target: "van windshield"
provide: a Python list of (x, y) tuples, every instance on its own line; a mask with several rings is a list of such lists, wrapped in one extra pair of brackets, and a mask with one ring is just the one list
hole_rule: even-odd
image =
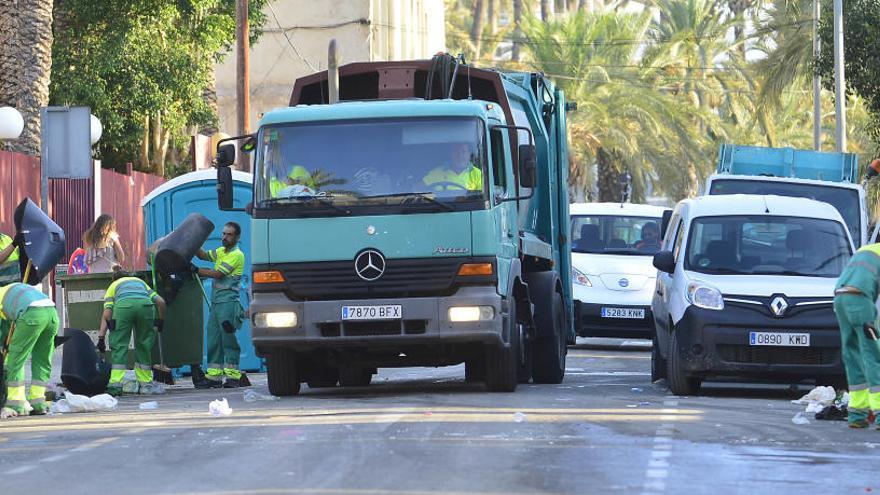
[(576, 215), (571, 218), (572, 246), (572, 251), (582, 253), (605, 254), (645, 255), (652, 255), (660, 250), (660, 217), (643, 217), (616, 215)]
[(764, 274), (821, 277), (838, 277), (852, 253), (844, 228), (837, 222), (821, 219), (760, 215), (701, 217), (694, 220), (691, 225), (686, 258), (686, 269), (706, 274)]
[(774, 195), (782, 196), (807, 198), (829, 203), (837, 209), (849, 229), (853, 241), (857, 246), (861, 241), (861, 225), (860, 202), (857, 190), (849, 188), (788, 182), (752, 180), (722, 179), (712, 179), (709, 195), (739, 194)]

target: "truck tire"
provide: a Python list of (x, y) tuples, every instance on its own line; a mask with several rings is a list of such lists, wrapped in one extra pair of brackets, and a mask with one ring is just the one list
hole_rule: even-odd
[(660, 347), (656, 332), (660, 330), (655, 329), (652, 339), (651, 364), (651, 379), (652, 383), (662, 379), (667, 378), (667, 364), (666, 359), (663, 358), (659, 348)]
[(343, 387), (363, 387), (368, 386), (371, 382), (373, 373), (373, 369), (368, 367), (352, 366), (343, 366), (339, 368), (339, 384)]
[(667, 378), (669, 387), (672, 393), (676, 395), (694, 395), (698, 393), (701, 385), (701, 379), (689, 376), (683, 367), (682, 359), (677, 340), (677, 331), (672, 331), (670, 338), (670, 345), (667, 357)]
[(520, 335), (516, 324), (515, 305), (511, 305), (510, 314), (507, 323), (506, 333), (509, 337), (509, 345), (489, 346), (486, 353), (485, 366), (485, 381), (488, 389), (493, 392), (513, 392), (517, 388), (520, 348)]
[(564, 334), (566, 320), (562, 298), (557, 292), (551, 292), (549, 304), (536, 305), (535, 319), (538, 326), (545, 326), (536, 333), (541, 336), (534, 340), (533, 347), (533, 357), (532, 376), (535, 383), (557, 384), (563, 381), (565, 373), (565, 364), (567, 352), (567, 342)]
[(268, 354), (267, 359), (267, 375), (269, 391), (271, 395), (280, 396), (290, 396), (297, 395), (300, 391), (300, 383), (297, 371), (295, 355), (292, 351), (286, 350), (276, 350)]

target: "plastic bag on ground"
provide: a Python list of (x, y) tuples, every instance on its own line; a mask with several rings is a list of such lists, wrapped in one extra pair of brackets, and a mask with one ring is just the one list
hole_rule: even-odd
[(833, 387), (829, 386), (817, 386), (808, 393), (797, 400), (792, 400), (792, 404), (808, 405), (812, 402), (822, 403), (824, 405), (829, 405), (836, 399), (836, 393)]
[(799, 412), (791, 419), (792, 423), (799, 425), (805, 425), (810, 423), (810, 421)]
[(232, 414), (232, 410), (229, 406), (226, 397), (221, 400), (216, 400), (212, 401), (209, 405), (209, 411), (211, 415), (216, 416), (227, 416)]
[(252, 389), (247, 389), (243, 394), (244, 401), (250, 403), (258, 401), (275, 401), (280, 400), (280, 397), (275, 396), (271, 395), (262, 394)]
[(50, 408), (51, 413), (93, 412), (114, 410), (118, 403), (117, 399), (108, 394), (102, 394), (91, 397), (75, 394), (67, 391), (64, 398), (54, 403)]

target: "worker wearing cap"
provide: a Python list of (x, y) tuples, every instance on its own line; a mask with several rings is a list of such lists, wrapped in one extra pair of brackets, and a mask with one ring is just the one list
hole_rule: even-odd
[[(119, 395), (123, 393), (137, 393), (148, 395), (159, 393), (158, 388), (153, 383), (152, 364), (152, 351), (155, 337), (154, 330), (161, 332), (163, 328), (166, 305), (163, 299), (141, 279), (132, 276), (120, 269), (113, 272), (113, 279), (104, 296), (104, 310), (100, 326), (97, 349), (103, 353), (106, 349), (105, 337), (109, 328), (112, 370), (107, 390), (111, 395)], [(128, 361), (128, 348), (134, 330), (135, 352), (135, 365), (136, 387), (123, 383)]]
[(450, 160), (448, 164), (434, 168), (423, 178), (423, 183), (435, 192), (446, 191), (481, 191), (483, 179), (481, 169), (473, 163), (469, 145), (465, 143), (457, 143), (452, 146), (450, 153)]
[[(0, 417), (7, 417), (31, 414), (40, 415), (49, 412), (45, 397), (46, 388), (51, 374), (51, 362), (54, 349), (54, 340), (58, 327), (58, 318), (54, 302), (38, 290), (24, 283), (13, 283), (0, 288), (0, 319), (14, 323), (14, 329), (4, 364), (7, 383), (7, 402), (0, 413)], [(24, 368), (27, 358), (31, 357), (31, 385), (26, 397), (24, 377)]]
[(841, 274), (835, 286), (834, 308), (838, 321), (841, 334), (841, 350), (845, 368), (850, 396), (848, 407), (848, 425), (853, 428), (864, 428), (869, 426), (868, 421), (869, 414), (872, 410), (877, 417), (875, 424), (880, 430), (880, 336), (878, 336), (876, 303), (880, 289), (880, 244), (870, 244), (862, 247), (857, 251)]
[(240, 386), (241, 373), (239, 369), (240, 349), (235, 333), (241, 326), (244, 316), (240, 300), (241, 280), (243, 273), (245, 259), (244, 254), (237, 246), (241, 235), (241, 227), (235, 222), (228, 222), (223, 227), (221, 240), (222, 246), (210, 251), (199, 250), (197, 257), (214, 263), (213, 270), (191, 266), (194, 272), (201, 276), (212, 278), (211, 307), (208, 318), (207, 337), (208, 367), (204, 380), (193, 384), (198, 388), (234, 388)]
[(271, 177), (269, 181), (269, 186), (270, 198), (280, 197), (283, 190), (291, 185), (299, 184), (315, 190), (315, 182), (304, 166), (296, 165), (290, 171), (287, 175), (286, 180), (282, 180), (276, 177)]

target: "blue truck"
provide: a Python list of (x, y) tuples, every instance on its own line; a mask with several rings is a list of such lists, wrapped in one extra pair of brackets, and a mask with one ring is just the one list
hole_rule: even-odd
[[(257, 354), (266, 358), (270, 393), (283, 396), (298, 394), (301, 387), (366, 386), (379, 367), (464, 365), (467, 381), (484, 381), (490, 391), (514, 391), (519, 382), (558, 383), (564, 379), (567, 344), (574, 341), (567, 178), (566, 101), (562, 91), (541, 74), (473, 68), (448, 55), (437, 55), (432, 60), (354, 63), (297, 79), (288, 107), (266, 112), (253, 135), (235, 137), (243, 150), (253, 150), (254, 202), (247, 208), (252, 216), (252, 336)], [(222, 142), (218, 148), (218, 199), (222, 209), (231, 207), (231, 164), (236, 154), (232, 144)]]

